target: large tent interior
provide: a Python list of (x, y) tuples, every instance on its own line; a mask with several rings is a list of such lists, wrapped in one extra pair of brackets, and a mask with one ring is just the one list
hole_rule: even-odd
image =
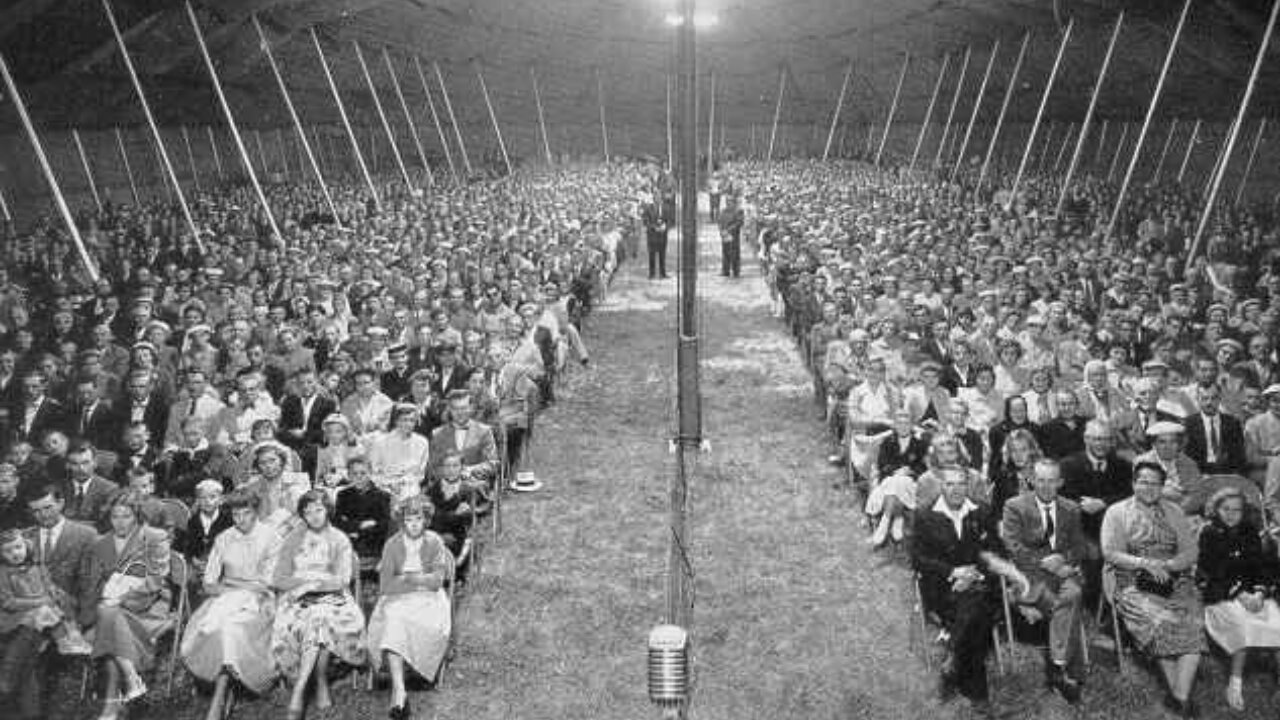
[[(481, 76), (511, 157), (519, 163), (590, 156), (667, 156), (667, 92), (676, 65), (671, 1), (508, 0), (487, 2), (464, 0), (214, 0), (193, 8), (252, 161), (281, 176), (302, 166), (290, 119), (251, 19), (258, 19), (304, 126), (335, 141), (324, 145), (350, 159), (338, 112), (309, 31), (314, 30), (367, 155), (390, 168), (390, 149), (354, 48), (359, 44), (400, 151), (419, 164), (388, 70), (394, 68), (430, 163), (442, 160), (441, 136), (433, 130), (415, 57), (433, 94), (440, 92), (432, 67), (439, 66), (465, 147), (479, 159), (498, 148), (481, 87)], [(775, 157), (815, 156), (823, 151), (847, 70), (850, 80), (832, 144), (845, 155), (878, 147), (905, 63), (907, 68), (885, 147), (886, 157), (909, 157), (945, 61), (947, 72), (925, 144), (933, 149), (966, 51), (970, 56), (954, 116), (968, 119), (995, 42), (999, 44), (968, 156), (982, 155), (1010, 82), (1015, 83), (997, 152), (1005, 159), (1022, 151), (1068, 22), (1075, 22), (1036, 142), (1055, 153), (1084, 116), (1117, 15), (1126, 13), (1116, 56), (1100, 94), (1088, 144), (1135, 143), (1174, 31), (1180, 4), (1156, 0), (805, 0), (774, 2), (703, 1), (697, 11), (717, 21), (698, 33), (697, 68), (700, 127), (706, 127), (714, 89), (716, 150), (763, 158), (770, 143)], [(154, 145), (102, 5), (94, 0), (13, 0), (0, 14), (0, 46), (67, 195), (83, 200), (87, 184), (71, 131), (78, 131), (88, 163), (108, 195), (127, 192), (120, 146), (131, 156), (143, 194), (164, 188)], [(1244, 90), (1269, 9), (1263, 0), (1194, 1), (1150, 127), (1137, 177), (1153, 171), (1170, 132), (1180, 149), (1199, 120), (1188, 172), (1195, 178), (1208, 175)], [(216, 174), (215, 159), (234, 171), (235, 150), (183, 4), (165, 1), (115, 0), (113, 11), (145, 91), (181, 182)], [(45, 210), (50, 195), (9, 102), (0, 116), (0, 186), (26, 219)], [(1280, 68), (1265, 62), (1227, 180), (1238, 179), (1260, 121), (1273, 111)], [(1259, 198), (1270, 185), (1273, 152), (1263, 133), (1253, 183)], [(548, 142), (541, 143), (533, 83), (541, 93)], [(458, 142), (441, 103), (445, 142)], [(1013, 78), (1021, 39), (1029, 37), (1024, 61)]]

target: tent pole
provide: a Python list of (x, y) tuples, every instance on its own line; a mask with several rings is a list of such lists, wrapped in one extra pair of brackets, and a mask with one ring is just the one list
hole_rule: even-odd
[(1074, 27), (1074, 17), (1069, 22), (1063, 33), (1056, 56), (1042, 95), (1041, 100), (1026, 143), (1010, 194), (1010, 207), (1015, 200), (1018, 190), (1032, 152), (1043, 116), (1057, 76)]
[(121, 55), (159, 154), (164, 171), (171, 183), (191, 235), (200, 252), (204, 253), (205, 249), (179, 181), (139, 79), (117, 22), (109, 0), (102, 0), (102, 4)]
[(216, 68), (210, 55), (193, 6), (189, 0), (185, 4), (189, 20), (195, 33), (197, 43), (211, 77), (212, 84), (228, 124), (239, 153), (246, 166), (250, 181), (264, 212), (273, 235), (282, 241), (284, 237), (277, 225), (269, 203), (254, 171), (242, 138), (216, 72)]
[(1124, 205), (1128, 189), (1141, 158), (1141, 154), (1173, 60), (1193, 0), (1186, 0), (1167, 52), (1164, 64), (1142, 125), (1113, 209), (1111, 218), (1104, 239), (1109, 239), (1114, 232)]
[(382, 202), (359, 147), (358, 140), (337, 87), (314, 27), (310, 27), (309, 31), (312, 42), (318, 56), (326, 79), (338, 109), (340, 117), (351, 145), (353, 153), (362, 176), (378, 210), (382, 210)]
[[(280, 71), (269, 42), (255, 14), (251, 19), (258, 35), (263, 52), (266, 57), (294, 127), (300, 138), (302, 147), (309, 161), (327, 205), (333, 215), (335, 222), (341, 225), (338, 212), (329, 189), (325, 181), (319, 164), (314, 154)], [(306, 171), (300, 171), (300, 181), (305, 181)]]
[(415, 54), (413, 57), (415, 69), (424, 92), (428, 108), (445, 156), (451, 175), (456, 183), (458, 179), (458, 174), (449, 144), (438, 115), (425, 74), (422, 69), (420, 59)]
[(201, 184), (188, 129), (186, 125), (182, 125), (181, 131), (187, 156), (193, 179), (194, 186), (197, 193), (202, 192)]
[(776, 99), (775, 108), (769, 139), (766, 159), (766, 163), (772, 163), (783, 98), (785, 92), (786, 82), (786, 74), (785, 67), (780, 67), (779, 91)]
[[(674, 146), (672, 120), (671, 77), (669, 72), (666, 77), (666, 126), (667, 148), (667, 167), (669, 171), (674, 168)], [(754, 133), (753, 135), (753, 149), (754, 147)]]
[(8, 204), (4, 194), (3, 189), (0, 189), (0, 215), (6, 223), (11, 224), (13, 223), (13, 218)]
[(1151, 184), (1157, 184), (1158, 182), (1178, 128), (1178, 119), (1174, 118), (1170, 126), (1168, 134), (1164, 143), (1154, 172), (1151, 180)]
[(387, 48), (383, 46), (382, 53), (384, 63), (392, 80), (393, 88), (409, 128), (411, 137), (423, 168), (427, 174), (428, 184), (433, 186), (435, 182), (434, 175), (427, 160), (418, 129), (406, 101), (400, 82), (396, 73)]
[(828, 160), (830, 151), (845, 99), (853, 68), (853, 62), (850, 60), (847, 66), (842, 83), (824, 147), (822, 158), (824, 162)]
[(1077, 126), (1073, 123), (1068, 126), (1067, 133), (1060, 146), (1053, 165), (1052, 172), (1057, 173), (1066, 154), (1067, 147), (1071, 147), (1071, 142), (1075, 137), (1078, 130)]
[(224, 170), (214, 131), (212, 126), (206, 126), (207, 134), (211, 148), (219, 181), (224, 180)]
[(715, 84), (716, 76), (713, 69), (710, 73), (710, 100), (708, 124), (707, 161), (707, 176), (709, 179), (714, 171), (715, 139), (715, 120), (716, 98), (716, 89)]
[(1198, 119), (1194, 123), (1192, 132), (1188, 142), (1184, 157), (1180, 165), (1176, 181), (1180, 185), (1182, 184), (1192, 151), (1197, 141), (1202, 120)]
[(968, 147), (995, 61), (998, 55), (1000, 44), (998, 38), (993, 44), (992, 50), (972, 109), (970, 119), (968, 123), (954, 164), (949, 179), (953, 182), (964, 160), (964, 155)]
[(896, 113), (902, 89), (911, 58), (910, 52), (906, 52), (903, 63), (895, 89), (885, 126), (874, 160), (875, 167), (880, 167), (882, 157)]
[(1095, 157), (1091, 166), (1096, 170), (1100, 169), (1109, 127), (1109, 118), (1104, 118), (1099, 134), (1098, 143), (1095, 152)]
[(99, 194), (94, 176), (78, 130), (73, 128), (71, 132), (74, 143), (83, 169), (86, 176), (91, 194), (95, 204), (100, 213), (103, 209), (101, 199)]
[[(18, 115), (46, 181), (53, 192), (57, 208), (82, 262), (91, 280), (96, 284), (99, 279), (99, 273), (88, 253), (70, 208), (64, 196), (27, 109), (5, 59), (0, 54), (0, 75)], [(9, 217), (8, 209), (6, 204), (4, 216)]]
[(1203, 192), (1207, 195), (1211, 188), (1212, 182), (1219, 172), (1224, 160), (1227, 147), (1226, 140), (1235, 131), (1238, 120), (1234, 119), (1227, 128), (1227, 134), (1224, 138), (1223, 146), (1219, 147), (1215, 156), (1215, 160), (1210, 173), (1206, 179), (1205, 183), (1205, 187)]
[(602, 143), (604, 159), (607, 165), (610, 161), (610, 152), (609, 139), (606, 118), (606, 112), (602, 77), (598, 67), (598, 65), (594, 70), (597, 88), (597, 94)]
[(988, 145), (985, 158), (980, 170), (977, 187), (980, 192), (989, 170), (1012, 96), (1017, 87), (1017, 81), (1025, 56), (1030, 37), (1029, 30), (1024, 35), (1016, 61), (1006, 89), (1000, 112), (997, 117), (996, 123)]
[(966, 46), (959, 76), (944, 126), (943, 133), (936, 151), (933, 166), (937, 168), (942, 166), (942, 160), (957, 108), (959, 99), (961, 95), (971, 56), (971, 46)]
[[(1051, 149), (1053, 145), (1054, 137), (1058, 127), (1055, 121), (1050, 120), (1046, 129), (1045, 138), (1034, 166), (1036, 172), (1043, 172)], [(1070, 126), (1067, 131), (1070, 132)]]
[(1235, 206), (1239, 206), (1242, 202), (1248, 179), (1256, 158), (1264, 133), (1267, 123), (1267, 118), (1263, 117), (1260, 122), (1247, 162), (1236, 192), (1234, 203)]
[[(392, 156), (400, 172), (405, 184), (406, 190), (412, 188), (412, 183), (397, 145), (394, 134), (388, 120), (376, 87), (373, 82), (366, 61), (359, 43), (353, 39), (352, 43), (362, 73), (372, 97), (374, 106), (388, 141)], [(376, 138), (376, 132), (371, 132), (371, 137)]]
[[(495, 110), (490, 97), (481, 67), (477, 61), (476, 70), (484, 101), (497, 139), (500, 152), (508, 175), (511, 175), (513, 171), (505, 142), (503, 138)], [(606, 162), (607, 160), (607, 144), (606, 146)]]
[(439, 84), (446, 111), (452, 125), (468, 178), (474, 173), (468, 155), (462, 133), (455, 114), (447, 89), (441, 69), (438, 62), (432, 62), (433, 68)]
[(270, 175), (270, 170), (259, 128), (253, 131), (256, 146), (258, 153), (263, 175)]
[(912, 155), (908, 171), (914, 171), (919, 155), (931, 121), (936, 101), (948, 68), (950, 59), (950, 53), (944, 53), (943, 62), (928, 105), (925, 117), (922, 123)]
[(1211, 218), (1223, 179), (1247, 112), (1264, 61), (1269, 51), (1274, 30), (1280, 10), (1280, 0), (1273, 0), (1269, 20), (1257, 53), (1245, 92), (1241, 100), (1234, 127), (1227, 141), (1223, 156), (1222, 166), (1212, 183), (1210, 192), (1198, 222), (1196, 232), (1187, 257), (1184, 272), (1189, 271), (1193, 262)]
[(1126, 142), (1130, 123), (1126, 123), (1121, 124), (1121, 132), (1119, 140), (1111, 161), (1106, 178), (1109, 183), (1113, 178)]
[(114, 131), (118, 149), (120, 153), (135, 206), (141, 206), (141, 201), (136, 181), (124, 142), (123, 135), (119, 127), (115, 126)]
[(536, 69), (530, 65), (530, 74), (538, 120), (541, 137), (547, 163), (549, 168), (554, 165), (545, 120), (544, 110), (537, 80)]

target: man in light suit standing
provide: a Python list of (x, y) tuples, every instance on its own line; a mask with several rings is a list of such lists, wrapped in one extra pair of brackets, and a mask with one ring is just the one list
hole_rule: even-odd
[(1008, 501), (1003, 510), (1002, 535), (1012, 561), (1027, 577), (1031, 584), (1029, 596), (1018, 599), (1019, 608), (1030, 622), (1046, 617), (1049, 623), (1049, 663), (1046, 669), (1049, 684), (1071, 704), (1079, 703), (1081, 690), (1079, 679), (1084, 668), (1081, 650), (1080, 623), (1083, 596), (1080, 564), (1087, 553), (1079, 505), (1057, 494), (1063, 483), (1061, 468), (1056, 460), (1046, 458), (1035, 462), (1033, 488)]

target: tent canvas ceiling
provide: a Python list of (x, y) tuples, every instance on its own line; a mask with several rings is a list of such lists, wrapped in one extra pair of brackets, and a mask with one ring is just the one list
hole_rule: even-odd
[[(307, 30), (315, 26), (345, 98), (365, 124), (373, 124), (372, 107), (351, 43), (360, 42), (385, 105), (394, 108), (394, 94), (379, 50), (387, 48), (412, 105), (425, 102), (410, 57), (440, 63), (463, 125), (487, 122), (475, 71), (482, 70), (503, 123), (531, 126), (536, 120), (529, 71), (536, 68), (549, 126), (589, 127), (597, 121), (597, 76), (602, 84), (611, 126), (662, 125), (666, 76), (672, 64), (674, 30), (664, 22), (675, 0), (204, 0), (196, 9), (239, 121), (250, 127), (279, 127), (289, 122), (249, 18), (254, 14), (262, 21), (302, 116), (310, 123), (334, 123), (338, 118)], [(1077, 119), (1082, 116), (1116, 14), (1127, 11), (1125, 30), (1099, 106), (1103, 116), (1137, 118), (1142, 116), (1182, 3), (1172, 0), (704, 0), (698, 5), (719, 18), (715, 27), (699, 33), (699, 71), (717, 73), (717, 112), (729, 128), (770, 121), (780, 72), (787, 73), (784, 121), (813, 124), (828, 121), (847, 64), (854, 66), (845, 119), (859, 123), (884, 117), (906, 51), (912, 54), (899, 116), (918, 121), (924, 114), (944, 54), (974, 49), (960, 109), (970, 104), (994, 40), (1002, 42), (987, 102), (1004, 92), (1022, 32), (1033, 34), (1011, 113), (1016, 121), (1032, 117), (1066, 21), (1073, 17), (1077, 25), (1049, 106), (1050, 118)], [(9, 61), (38, 126), (52, 129), (138, 125), (143, 121), (99, 0), (7, 0), (0, 11), (0, 51)], [(1232, 113), (1245, 83), (1270, 5), (1263, 0), (1195, 0), (1159, 115), (1222, 120)], [(174, 0), (115, 0), (113, 6), (161, 126), (221, 124), (214, 96), (182, 5)], [(1280, 96), (1280, 56), (1273, 48), (1262, 75), (1252, 114), (1271, 115)], [(16, 130), (16, 115), (7, 102), (0, 105), (0, 128)], [(944, 88), (953, 89), (959, 63), (953, 61)]]

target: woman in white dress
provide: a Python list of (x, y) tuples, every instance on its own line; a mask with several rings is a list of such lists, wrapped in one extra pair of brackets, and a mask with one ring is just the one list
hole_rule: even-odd
[(428, 465), (429, 451), (429, 440), (415, 432), (417, 421), (416, 407), (408, 404), (398, 404), (392, 410), (392, 430), (377, 436), (370, 444), (368, 456), (376, 485), (391, 495), (394, 509), (410, 497), (420, 494)]
[(211, 720), (220, 719), (228, 682), (233, 679), (253, 694), (264, 694), (276, 680), (276, 671), (270, 656), (270, 639), (276, 600), (270, 586), (281, 539), (275, 528), (257, 521), (260, 498), (250, 493), (235, 490), (223, 500), (224, 507), (230, 512), (234, 525), (218, 535), (208, 558), (203, 577), (204, 591), (209, 598), (192, 616), (181, 641), (180, 650), (184, 662), (195, 678), (214, 684), (214, 693), (207, 717)]
[(434, 679), (447, 651), (452, 621), (450, 604), (443, 583), (453, 558), (439, 536), (427, 530), (434, 511), (430, 501), (420, 495), (408, 499), (402, 507), (402, 530), (385, 543), (379, 567), (380, 598), (371, 616), (368, 631), (368, 648), (376, 670), (385, 658), (392, 685), (390, 717), (395, 720), (411, 717), (405, 687), (405, 665), (424, 678)]

